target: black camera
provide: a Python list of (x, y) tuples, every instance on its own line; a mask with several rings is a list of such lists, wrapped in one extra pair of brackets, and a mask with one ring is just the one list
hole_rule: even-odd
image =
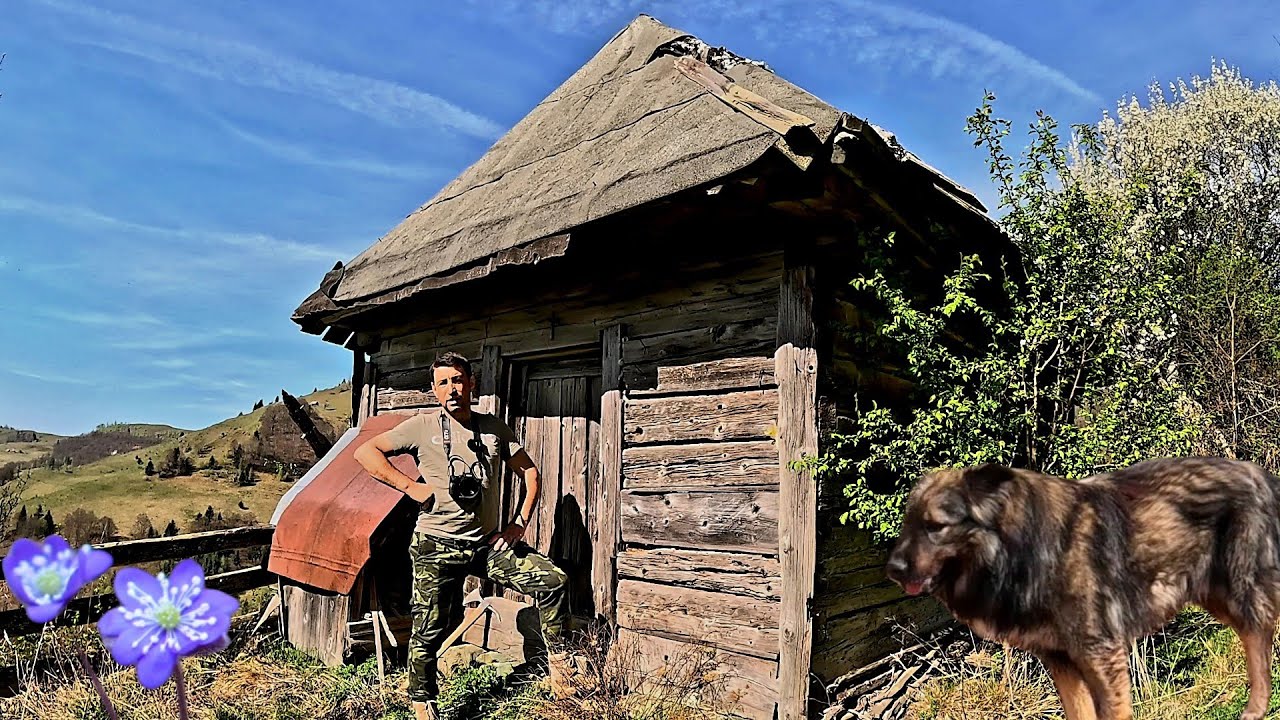
[(454, 474), (451, 467), (449, 492), (451, 496), (460, 504), (477, 502), (483, 491), (482, 479), (468, 469), (460, 474)]

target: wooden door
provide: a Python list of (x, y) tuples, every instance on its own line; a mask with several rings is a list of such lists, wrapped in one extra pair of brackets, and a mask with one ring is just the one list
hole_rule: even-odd
[[(521, 365), (517, 374), (522, 395), (517, 402), (514, 427), (540, 471), (541, 480), (540, 497), (526, 535), (527, 542), (549, 557), (570, 576), (570, 608), (576, 617), (593, 618), (591, 522), (593, 510), (590, 505), (593, 484), (596, 480), (601, 390), (601, 362), (598, 356), (566, 360), (545, 361)], [(510, 516), (514, 514), (523, 498), (521, 489), (508, 495)]]

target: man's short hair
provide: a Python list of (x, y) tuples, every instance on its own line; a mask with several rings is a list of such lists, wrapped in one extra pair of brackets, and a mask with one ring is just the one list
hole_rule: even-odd
[(473, 377), (471, 365), (468, 359), (464, 356), (451, 350), (438, 354), (432, 365), (432, 370), (441, 367), (457, 367), (468, 377)]

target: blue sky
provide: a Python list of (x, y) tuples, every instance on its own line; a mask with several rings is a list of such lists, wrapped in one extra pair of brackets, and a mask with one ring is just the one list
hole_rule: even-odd
[(0, 424), (73, 435), (111, 421), (157, 422), (195, 429), (250, 408), (256, 400), (333, 385), (350, 372), (350, 353), (299, 331), (288, 316), (335, 262), (353, 257), (432, 196), (640, 12), (770, 65), (775, 72), (836, 106), (893, 131), (914, 152), (994, 205), (984, 159), (963, 129), (985, 88), (997, 93), (997, 113), (1015, 120), (1015, 148), (1035, 109), (1042, 108), (1066, 124), (1095, 121), (1125, 95), (1145, 97), (1148, 84), (1208, 74), (1214, 59), (1237, 66), (1255, 82), (1280, 74), (1280, 8), (1262, 0), (1235, 2), (867, 2), (860, 0), (654, 2), (543, 0), (438, 3), (404, 0), (374, 3), (220, 0), (4, 0), (0, 20), (0, 237)]

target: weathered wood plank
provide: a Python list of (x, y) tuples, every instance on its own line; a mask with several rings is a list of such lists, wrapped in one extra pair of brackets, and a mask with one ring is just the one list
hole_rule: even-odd
[(810, 670), (824, 683), (829, 683), (850, 670), (866, 664), (902, 647), (903, 639), (917, 637), (942, 627), (951, 621), (944, 608), (934, 599), (926, 597), (907, 599), (863, 610), (843, 617), (825, 618), (815, 626), (815, 650)]
[(187, 534), (170, 537), (128, 540), (93, 545), (97, 548), (111, 553), (115, 567), (161, 560), (179, 559), (217, 551), (268, 545), (273, 541), (274, 525), (257, 525)]
[(747, 388), (767, 388), (775, 385), (775, 364), (772, 357), (745, 357), (741, 358), (730, 358), (678, 366), (658, 366), (658, 381), (655, 392), (698, 392)]
[(502, 417), (501, 398), (499, 385), (501, 358), (501, 350), (497, 345), (487, 344), (482, 349), (482, 354), (480, 360), (473, 369), (476, 391), (476, 410)]
[(778, 483), (778, 451), (773, 441), (746, 441), (642, 446), (625, 448), (622, 456), (625, 489), (657, 489), (664, 490), (697, 489), (709, 490), (724, 487), (762, 486), (776, 488)]
[(435, 408), (440, 406), (438, 401), (433, 392), (420, 390), (396, 390), (384, 388), (378, 392), (377, 407), (379, 412), (398, 409), (421, 408)]
[[(783, 263), (780, 251), (773, 248), (730, 259), (718, 257), (670, 268), (659, 277), (643, 265), (626, 266), (603, 287), (589, 276), (570, 272), (562, 282), (547, 283), (542, 291), (532, 296), (526, 288), (513, 289), (506, 297), (494, 297), (481, 308), (469, 302), (452, 305), (454, 312), (427, 318), (418, 313), (381, 329), (385, 342), (380, 353), (388, 358), (407, 353), (449, 347), (455, 349), (474, 340), (478, 351), (480, 342), (535, 328), (545, 333), (543, 340), (552, 341), (576, 326), (585, 326), (593, 335), (573, 342), (593, 345), (601, 339), (599, 334), (613, 324), (636, 325), (636, 335), (649, 335), (740, 321), (746, 317), (776, 316), (776, 282)], [(503, 340), (504, 353), (514, 353)], [(429, 366), (431, 360), (422, 355), (421, 362)], [(704, 313), (715, 308), (732, 311)], [(704, 316), (718, 319), (702, 322)], [(392, 369), (408, 367), (396, 364)]]
[(618, 582), (617, 610), (619, 626), (662, 636), (709, 645), (768, 659), (776, 659), (778, 644), (778, 603), (746, 597), (626, 579)]
[(779, 500), (782, 511), (779, 519), (778, 542), (784, 590), (781, 602), (779, 678), (779, 720), (806, 720), (809, 695), (809, 674), (813, 642), (811, 609), (814, 591), (816, 558), (816, 519), (817, 497), (811, 472), (792, 470), (789, 464), (818, 452), (816, 404), (817, 354), (814, 344), (813, 301), (814, 269), (810, 266), (788, 264), (780, 286), (778, 345), (776, 356), (776, 376), (778, 384), (778, 402)]
[(350, 596), (311, 593), (298, 586), (286, 585), (284, 589), (284, 600), (287, 640), (294, 646), (331, 667), (337, 667), (343, 663), (347, 647), (347, 630)]
[[(748, 720), (773, 720), (777, 700), (776, 683), (777, 662), (692, 643), (688, 643), (622, 628), (617, 635), (617, 642), (611, 653), (617, 653), (625, 667), (634, 666), (641, 675), (675, 674), (684, 677), (701, 665), (706, 654), (711, 653), (710, 661), (714, 662), (713, 677), (708, 680), (712, 703)], [(636, 689), (643, 693), (647, 689), (642, 685)]]
[(771, 358), (776, 338), (776, 316), (770, 314), (704, 327), (628, 339), (623, 352), (623, 384), (631, 391), (656, 388), (660, 380), (661, 368), (678, 367), (728, 358), (767, 355)]
[(716, 550), (732, 550), (765, 554), (777, 553), (778, 541), (779, 493), (772, 491), (746, 489), (738, 492), (680, 492), (651, 494), (627, 490), (622, 493), (622, 540), (627, 543)]
[(661, 442), (686, 442), (700, 440), (743, 440), (769, 438), (775, 433), (778, 408), (778, 394), (775, 389), (740, 391), (711, 395), (627, 399), (625, 412), (624, 437), (627, 443), (632, 445)]
[[(76, 598), (69, 602), (62, 615), (51, 623), (55, 626), (69, 626), (96, 622), (107, 612), (118, 605), (120, 600), (111, 592), (92, 596)], [(206, 577), (206, 587), (219, 590), (234, 595), (251, 589), (271, 585), (277, 576), (260, 565)], [(41, 633), (43, 625), (32, 623), (23, 608), (0, 612), (0, 632), (13, 636)], [(118, 563), (114, 567), (132, 563)]]
[(778, 600), (781, 595), (780, 565), (776, 559), (746, 554), (665, 548), (644, 549), (632, 547), (618, 555), (618, 576), (714, 591), (748, 596), (766, 600)]
[(594, 520), (591, 527), (594, 534), (592, 579), (595, 590), (594, 601), (596, 615), (607, 619), (612, 626), (616, 626), (616, 558), (621, 536), (622, 457), (624, 406), (621, 389), (621, 355), (623, 326), (615, 325), (606, 329), (601, 335), (603, 359), (601, 384), (598, 467), (591, 510)]
[(786, 109), (763, 97), (739, 85), (704, 62), (693, 57), (684, 56), (675, 59), (675, 65), (684, 75), (705, 88), (721, 101), (759, 123), (784, 136), (797, 128), (814, 126), (814, 121), (805, 116)]
[(361, 419), (361, 406), (364, 384), (366, 359), (364, 349), (357, 348), (352, 351), (353, 359), (353, 366), (350, 380), (351, 384), (350, 396), (351, 412), (349, 419), (349, 427), (357, 427)]

